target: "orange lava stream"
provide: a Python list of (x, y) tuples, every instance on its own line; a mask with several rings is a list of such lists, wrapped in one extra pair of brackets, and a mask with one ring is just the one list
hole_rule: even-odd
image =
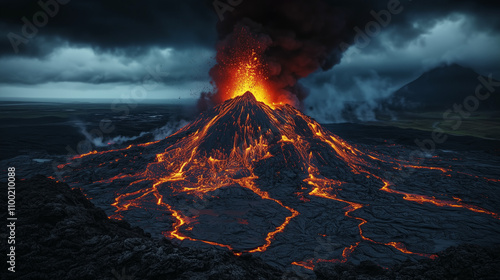
[[(338, 198), (336, 194), (332, 194), (333, 188), (329, 186), (339, 187), (344, 183), (339, 181), (323, 178), (317, 178), (310, 174), (308, 179), (303, 180), (314, 187), (313, 188), (309, 195), (333, 200), (349, 204), (345, 209), (344, 216), (361, 221), (358, 225), (359, 234), (362, 240), (382, 245), (390, 246), (406, 254), (412, 254), (424, 257), (433, 258), (437, 256), (433, 254), (418, 253), (409, 251), (403, 243), (399, 242), (390, 242), (384, 243), (375, 241), (365, 236), (361, 227), (368, 222), (366, 219), (349, 215), (353, 212), (363, 207), (362, 204), (357, 203)], [(342, 259), (332, 259), (328, 260), (324, 259), (311, 259), (300, 262), (293, 262), (292, 264), (304, 267), (304, 268), (312, 270), (315, 263), (324, 262), (341, 263), (345, 263), (350, 255), (361, 242), (359, 241), (356, 243), (344, 248), (342, 255)]]
[[(115, 152), (128, 150), (134, 147), (145, 147), (159, 142), (163, 140), (158, 140), (156, 141), (155, 141), (144, 143), (134, 145), (130, 145), (124, 148), (119, 149), (115, 149), (100, 151), (95, 150), (85, 153), (77, 155), (72, 156), (68, 161), (68, 162), (64, 164), (60, 164), (56, 167), (59, 169), (62, 169), (67, 166), (73, 163), (74, 160), (81, 159), (90, 156), (100, 155)], [(175, 134), (181, 131), (182, 129), (175, 133)]]
[(236, 181), (242, 186), (246, 188), (251, 190), (258, 195), (263, 199), (267, 199), (278, 203), (281, 207), (285, 208), (293, 214), (287, 217), (284, 222), (273, 231), (268, 233), (266, 237), (266, 243), (254, 249), (247, 251), (249, 253), (260, 252), (264, 252), (270, 245), (276, 234), (284, 231), (285, 227), (289, 224), (290, 220), (299, 215), (299, 212), (289, 207), (284, 205), (281, 201), (271, 198), (267, 192), (261, 190), (255, 186), (254, 179), (257, 179), (257, 177), (252, 177), (248, 178), (244, 178)]
[[(459, 198), (454, 198), (456, 201), (447, 201), (428, 196), (408, 193), (395, 190), (389, 188), (391, 183), (368, 171), (366, 168), (378, 168), (365, 161), (362, 157), (367, 157), (379, 161), (398, 165), (400, 167), (422, 169), (437, 170), (445, 173), (453, 170), (438, 167), (416, 166), (407, 164), (400, 161), (383, 159), (363, 152), (348, 144), (344, 141), (328, 132), (323, 131), (319, 125), (313, 122), (308, 122), (309, 127), (316, 137), (329, 146), (344, 160), (355, 174), (364, 173), (377, 179), (384, 183), (380, 190), (390, 193), (400, 194), (404, 196), (403, 199), (420, 203), (430, 203), (442, 207), (446, 207), (463, 208), (474, 212), (488, 214), (499, 220), (498, 214), (476, 206), (462, 203)], [(337, 195), (332, 193), (335, 187), (339, 187), (344, 183), (338, 181), (326, 178), (317, 178), (319, 173), (316, 167), (309, 161), (308, 166), (309, 178), (303, 180), (314, 188), (308, 193), (310, 195), (329, 199), (349, 204), (343, 213), (347, 217), (361, 221), (358, 225), (359, 234), (362, 240), (382, 245), (390, 246), (405, 254), (412, 254), (433, 259), (438, 256), (434, 254), (418, 253), (408, 250), (404, 244), (400, 242), (389, 242), (385, 243), (372, 240), (364, 235), (361, 227), (368, 222), (364, 219), (359, 217), (352, 216), (351, 213), (363, 207), (363, 205), (358, 203), (348, 201), (338, 198)], [(347, 261), (347, 259), (350, 255), (360, 243), (359, 241), (343, 249), (342, 259), (333, 259), (329, 260), (321, 259), (310, 259), (305, 261), (293, 262), (291, 264), (303, 267), (310, 270), (314, 269), (315, 263), (324, 262), (342, 263)], [(496, 179), (489, 179), (493, 181)]]
[[(500, 218), (498, 214), (479, 207), (462, 203), (458, 200), (454, 201), (447, 201), (438, 199), (434, 197), (409, 193), (398, 191), (388, 187), (392, 184), (384, 179), (366, 170), (364, 167), (377, 168), (370, 165), (361, 159), (362, 156), (366, 155), (371, 158), (380, 161), (396, 164), (402, 167), (422, 169), (437, 170), (444, 173), (453, 171), (452, 170), (438, 167), (416, 166), (382, 159), (364, 153), (351, 146), (345, 142), (336, 138), (335, 136), (331, 135), (328, 137), (325, 136), (325, 132), (320, 129), (317, 125), (310, 124), (311, 129), (315, 132), (316, 136), (332, 147), (349, 165), (355, 173), (360, 172), (365, 173), (379, 180), (384, 184), (381, 189), (386, 192), (404, 195), (403, 199), (420, 203), (430, 203), (442, 207), (446, 207), (463, 208), (474, 212), (487, 214), (492, 216), (497, 219)], [(463, 174), (473, 176), (473, 175), (462, 173)]]
[(356, 243), (350, 246), (344, 248), (342, 254), (342, 259), (311, 259), (304, 261), (293, 262), (290, 264), (303, 267), (307, 269), (312, 270), (314, 269), (316, 263), (324, 262), (335, 263), (343, 263), (347, 262), (348, 259), (351, 254), (360, 243), (361, 242), (356, 242)]
[(438, 198), (422, 195), (413, 194), (395, 190), (389, 188), (390, 184), (388, 181), (379, 178), (379, 180), (383, 180), (384, 184), (381, 190), (390, 193), (398, 194), (403, 195), (403, 199), (410, 201), (416, 202), (421, 204), (425, 203), (429, 203), (441, 207), (445, 207), (462, 208), (478, 213), (482, 213), (490, 215), (496, 219), (500, 219), (499, 214), (474, 205), (462, 203), (460, 198), (455, 198), (454, 197), (455, 201), (451, 201), (436, 199)]

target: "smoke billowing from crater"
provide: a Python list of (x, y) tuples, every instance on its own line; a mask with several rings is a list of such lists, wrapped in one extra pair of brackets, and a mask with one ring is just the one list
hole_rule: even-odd
[(329, 3), (319, 0), (308, 1), (294, 0), (283, 0), (271, 1), (258, 0), (256, 1), (244, 1), (231, 12), (226, 13), (224, 19), (218, 23), (217, 28), (219, 38), (217, 46), (217, 64), (211, 69), (210, 74), (216, 87), (216, 92), (212, 94), (203, 94), (199, 102), (202, 107), (207, 107), (207, 102), (211, 105), (217, 104), (231, 97), (232, 93), (225, 93), (227, 80), (232, 74), (235, 54), (242, 50), (253, 50), (260, 63), (260, 70), (265, 74), (266, 94), (273, 95), (272, 102), (289, 103), (298, 108), (302, 108), (302, 102), (307, 96), (307, 90), (299, 84), (299, 80), (320, 69), (325, 70), (329, 69), (340, 62), (342, 53), (351, 45), (356, 34), (354, 27), (363, 24), (368, 20), (369, 8), (368, 4), (356, 1)]

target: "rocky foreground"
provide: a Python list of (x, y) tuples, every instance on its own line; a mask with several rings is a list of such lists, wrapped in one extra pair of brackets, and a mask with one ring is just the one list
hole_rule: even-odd
[[(17, 262), (15, 276), (19, 279), (251, 279), (279, 279), (284, 273), (250, 256), (238, 258), (227, 252), (217, 251), (201, 251), (178, 247), (165, 240), (158, 241), (153, 239), (140, 228), (133, 228), (126, 222), (108, 219), (104, 211), (96, 207), (77, 189), (72, 190), (65, 184), (57, 183), (40, 175), (29, 180), (19, 182), (16, 188), (18, 225), (17, 230)], [(4, 247), (6, 242), (1, 242)]]
[[(486, 248), (474, 245), (465, 245), (450, 248), (440, 253), (437, 259), (402, 263), (390, 269), (384, 269), (370, 262), (363, 262), (359, 265), (322, 263), (316, 266), (314, 274), (279, 270), (250, 255), (236, 256), (222, 250), (204, 250), (181, 247), (166, 240), (154, 240), (139, 227), (131, 227), (127, 222), (108, 219), (104, 211), (96, 207), (77, 189), (72, 190), (65, 184), (56, 182), (43, 176), (36, 176), (31, 179), (18, 182), (16, 189), (17, 223), (16, 234), (16, 274), (8, 272), (4, 268), (2, 279), (315, 279), (497, 279), (500, 274), (500, 246), (493, 246)], [(1, 196), (2, 205), (6, 205), (6, 196)], [(6, 252), (6, 242), (2, 242), (2, 252)], [(5, 241), (6, 234), (4, 230), (2, 233)]]

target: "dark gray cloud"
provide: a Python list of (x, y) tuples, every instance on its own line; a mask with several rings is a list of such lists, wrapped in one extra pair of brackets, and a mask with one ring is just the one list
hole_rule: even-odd
[(357, 107), (355, 112), (359, 118), (367, 120), (374, 117), (373, 111), (377, 108), (379, 100), (385, 97), (430, 69), (443, 65), (455, 63), (471, 68), (480, 74), (498, 77), (500, 73), (500, 53), (496, 50), (500, 42), (500, 33), (494, 32), (490, 29), (478, 29), (474, 24), (475, 14), (454, 13), (432, 21), (434, 25), (426, 27), (426, 32), (407, 40), (404, 44), (399, 44), (397, 40), (393, 40), (392, 32), (383, 32), (372, 38), (369, 45), (354, 46), (345, 53), (342, 62), (330, 71), (315, 74), (306, 79), (305, 85), (309, 87), (312, 93), (306, 101), (308, 113), (325, 122), (343, 120), (342, 111), (347, 107), (351, 108), (354, 102)]
[[(191, 87), (190, 83), (209, 82), (208, 70), (214, 64), (215, 43), (231, 33), (232, 20), (240, 15), (253, 14), (250, 10), (260, 10), (253, 22), (264, 22), (276, 29), (284, 28), (283, 22), (273, 18), (272, 5), (266, 5), (264, 1), (245, 0), (232, 11), (224, 11), (225, 22), (220, 23), (211, 0), (159, 1), (121, 0), (58, 0), (68, 4), (59, 4), (59, 11), (25, 43), (19, 44), (19, 52), (15, 53), (9, 39), (9, 34), (23, 35), (23, 16), (33, 23), (33, 16), (42, 10), (37, 0), (1, 0), (0, 8), (0, 86), (31, 85), (68, 82), (88, 84), (94, 89), (98, 84), (139, 84), (147, 72), (146, 68), (161, 65), (162, 69), (170, 74), (161, 80), (163, 84)], [(346, 44), (354, 46), (345, 53), (340, 63), (327, 72), (320, 70), (308, 76), (304, 82), (312, 94), (305, 101), (307, 106), (321, 105), (327, 102), (342, 104), (353, 100), (364, 101), (369, 104), (377, 97), (383, 96), (393, 88), (402, 85), (425, 71), (442, 63), (457, 63), (471, 67), (478, 72), (500, 74), (500, 58), (497, 49), (500, 36), (500, 1), (447, 0), (441, 1), (419, 0), (401, 0), (398, 5), (404, 9), (399, 13), (391, 15), (390, 21), (362, 48), (351, 35), (342, 37)], [(365, 31), (367, 22), (375, 20), (372, 13), (387, 9), (389, 3), (395, 4), (394, 0), (367, 1), (361, 0), (324, 0), (335, 10), (345, 13), (344, 19), (355, 19), (346, 23), (351, 29), (354, 25)], [(328, 49), (335, 64), (345, 49)], [(165, 50), (172, 50), (174, 56), (164, 56)], [(57, 0), (40, 0), (44, 3), (53, 3)], [(196, 90), (200, 85), (184, 91)], [(311, 16), (311, 23), (317, 18)], [(303, 0), (306, 5), (311, 1)]]
[(137, 84), (142, 82), (146, 76), (154, 76), (156, 82), (171, 85), (193, 81), (200, 81), (209, 82), (208, 71), (212, 65), (210, 61), (214, 54), (212, 50), (201, 47), (181, 49), (168, 48), (164, 49), (148, 48), (146, 52), (137, 56), (131, 57), (124, 53), (120, 54), (113, 54), (98, 52), (89, 47), (60, 47), (41, 59), (36, 59), (29, 57), (19, 57), (11, 56), (0, 59), (0, 84), (21, 84), (32, 85), (50, 82), (80, 82), (93, 84), (106, 83), (132, 83)]
[[(58, 12), (48, 19), (47, 24), (40, 28), (30, 43), (20, 45), (20, 55), (38, 56), (50, 53), (51, 49), (65, 42), (76, 45), (89, 45), (98, 50), (114, 53), (128, 52), (131, 56), (142, 52), (149, 47), (175, 47), (198, 46), (213, 47), (216, 39), (215, 25), (218, 19), (213, 6), (213, 1), (205, 0), (165, 1), (115, 0), (58, 0), (66, 4), (59, 4)], [(434, 25), (435, 21), (456, 12), (475, 15), (472, 19), (476, 29), (498, 31), (500, 27), (499, 11), (500, 5), (498, 1), (471, 1), (459, 0), (437, 1), (423, 0), (417, 1), (401, 0), (404, 11), (397, 15), (393, 15), (386, 32), (391, 32), (391, 39), (396, 44), (403, 44), (425, 32)], [(11, 32), (24, 37), (22, 30), (24, 23), (22, 18), (26, 17), (32, 24), (34, 15), (45, 10), (37, 3), (60, 3), (55, 0), (2, 0), (0, 4), (0, 30), (3, 36), (0, 42), (0, 56), (13, 54), (13, 49), (7, 35)], [(364, 18), (371, 19), (370, 11), (378, 11), (386, 9), (391, 0), (373, 1), (349, 0), (327, 0), (331, 7), (344, 10), (347, 18), (359, 19)], [(251, 9), (265, 11), (259, 14), (267, 18), (267, 22), (272, 17), (273, 11), (266, 12), (266, 8), (272, 7), (260, 1), (242, 0), (242, 4), (235, 7), (233, 12), (226, 10), (226, 22), (231, 20), (231, 14), (246, 14)], [(229, 32), (220, 32), (222, 37)], [(230, 24), (225, 24), (224, 28), (230, 28)], [(49, 4), (49, 9), (54, 10)], [(415, 26), (416, 21), (419, 25)]]
[[(500, 32), (500, 19), (498, 16), (500, 12), (500, 2), (483, 0), (475, 1), (467, 1), (463, 0), (453, 1), (437, 1), (423, 0), (417, 1), (401, 0), (402, 12), (396, 15), (392, 15), (388, 25), (383, 28), (384, 33), (388, 34), (393, 45), (397, 47), (405, 47), (408, 43), (422, 35), (427, 33), (440, 21), (446, 18), (455, 17), (460, 14), (468, 16), (468, 22), (470, 30), (492, 33), (496, 33)], [(377, 44), (381, 41), (374, 41), (366, 51), (371, 51), (375, 52), (384, 47), (383, 45)], [(383, 5), (373, 9), (373, 11), (378, 12), (382, 9), (386, 9)], [(364, 25), (359, 27), (364, 30)], [(379, 1), (387, 3), (390, 1)]]
[[(143, 52), (152, 46), (163, 47), (212, 46), (215, 41), (215, 27), (216, 15), (211, 7), (210, 2), (197, 0), (171, 1), (110, 0), (105, 1), (95, 0), (58, 0), (69, 3), (63, 5), (55, 0), (40, 0), (44, 3), (57, 3), (58, 10), (53, 17), (48, 17), (47, 24), (39, 28), (32, 42), (21, 45), (19, 55), (25, 55), (38, 56), (50, 53), (50, 49), (64, 41), (74, 45), (89, 45), (104, 52), (127, 52), (131, 56)], [(14, 53), (11, 43), (7, 36), (11, 32), (24, 37), (22, 30), (24, 24), (23, 17), (33, 24), (35, 14), (45, 10), (38, 4), (39, 0), (2, 0), (0, 4), (0, 29), (2, 36), (0, 43), (0, 55), (10, 55)], [(48, 10), (55, 11), (53, 4)], [(27, 28), (27, 33), (32, 33), (32, 29)], [(43, 22), (42, 16), (39, 21)]]

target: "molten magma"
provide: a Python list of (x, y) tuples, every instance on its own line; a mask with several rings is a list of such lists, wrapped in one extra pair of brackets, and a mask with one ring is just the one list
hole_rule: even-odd
[(239, 57), (236, 57), (235, 60), (244, 60), (242, 61), (238, 61), (232, 66), (235, 68), (230, 71), (227, 87), (224, 91), (231, 94), (228, 99), (237, 97), (242, 95), (248, 91), (251, 91), (254, 95), (257, 101), (263, 102), (272, 107), (274, 102), (270, 92), (272, 92), (267, 85), (267, 81), (262, 64), (260, 60), (261, 58), (255, 50), (250, 50), (250, 54)]
[[(286, 230), (288, 224), (300, 213), (260, 188), (261, 182), (255, 168), (259, 164), (275, 156), (283, 157), (286, 165), (304, 174), (303, 185), (310, 200), (314, 197), (332, 200), (345, 204), (344, 214), (347, 218), (358, 220), (359, 240), (345, 247), (338, 259), (311, 259), (292, 263), (310, 269), (318, 262), (345, 262), (362, 241), (388, 246), (403, 253), (433, 258), (432, 253), (410, 251), (403, 243), (397, 241), (383, 242), (371, 239), (364, 233), (362, 228), (368, 221), (353, 214), (365, 204), (346, 200), (338, 196), (345, 181), (326, 177), (321, 171), (328, 159), (333, 161), (345, 171), (359, 176), (371, 178), (380, 184), (380, 190), (393, 194), (402, 195), (403, 199), (418, 203), (427, 203), (442, 207), (457, 207), (499, 218), (498, 214), (476, 206), (462, 203), (460, 199), (443, 200), (428, 196), (408, 193), (391, 188), (393, 184), (380, 176), (380, 166), (388, 166), (395, 169), (414, 168), (423, 168), (451, 174), (453, 170), (436, 167), (412, 166), (407, 162), (380, 155), (373, 152), (362, 151), (321, 127), (318, 123), (291, 106), (286, 105), (273, 108), (257, 100), (249, 91), (217, 106), (201, 115), (197, 120), (175, 133), (171, 139), (177, 139), (174, 143), (163, 147), (161, 141), (142, 144), (112, 151), (122, 153), (132, 149), (154, 145), (162, 146), (162, 151), (156, 155), (156, 160), (148, 164), (144, 171), (136, 173), (119, 174), (111, 178), (103, 178), (93, 183), (110, 183), (118, 180), (120, 185), (126, 185), (117, 196), (112, 205), (117, 208), (113, 218), (121, 218), (122, 212), (134, 207), (144, 208), (154, 202), (159, 209), (171, 213), (173, 220), (172, 230), (164, 232), (165, 236), (172, 239), (197, 241), (230, 249), (235, 254), (263, 252), (270, 246), (277, 235)], [(261, 237), (261, 245), (243, 252), (235, 250), (232, 244), (223, 244), (210, 240), (195, 239), (188, 234), (197, 217), (189, 217), (169, 201), (177, 195), (205, 198), (215, 195), (220, 188), (240, 187), (250, 190), (262, 199), (272, 201), (287, 210), (289, 214), (280, 225)], [(79, 159), (101, 155), (111, 151), (95, 151), (73, 158)], [(289, 163), (285, 155), (289, 155), (293, 159)]]

